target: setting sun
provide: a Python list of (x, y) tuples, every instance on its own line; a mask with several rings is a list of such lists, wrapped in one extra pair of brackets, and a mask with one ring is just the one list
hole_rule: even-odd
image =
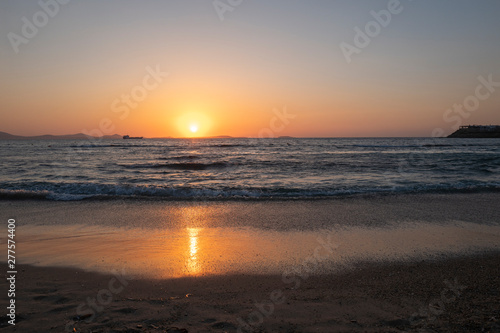
[(192, 133), (196, 133), (198, 130), (198, 126), (197, 124), (194, 124), (190, 125), (190, 130)]
[(180, 136), (187, 137), (202, 137), (210, 135), (210, 131), (212, 123), (211, 119), (204, 113), (196, 111), (185, 111), (177, 117), (177, 126)]

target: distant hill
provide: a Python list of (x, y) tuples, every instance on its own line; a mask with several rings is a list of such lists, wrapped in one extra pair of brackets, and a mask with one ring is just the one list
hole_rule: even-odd
[[(15, 135), (0, 131), (0, 140), (57, 140), (61, 139), (66, 140), (88, 140), (89, 138), (100, 139), (122, 139), (124, 136), (117, 134), (112, 135), (108, 135), (101, 137), (90, 137), (82, 133), (73, 134), (65, 135), (52, 135), (30, 136), (21, 136)], [(205, 139), (226, 139), (230, 138), (235, 140), (237, 138), (225, 135), (217, 136), (205, 137)], [(173, 139), (173, 137), (155, 137), (154, 139)], [(245, 137), (237, 137), (238, 139)]]
[(482, 126), (484, 125), (470, 125), (466, 126), (462, 126), (456, 131), (448, 136), (448, 138), (500, 138), (500, 126), (496, 125)]
[(4, 132), (1, 132), (0, 130), (0, 139), (16, 139), (20, 137)]
[(116, 134), (112, 135), (108, 135), (101, 137), (90, 137), (82, 133), (66, 135), (52, 135), (30, 136), (22, 136), (14, 135), (4, 132), (0, 132), (0, 140), (56, 140), (60, 139), (71, 140), (79, 140), (93, 138), (98, 139), (121, 139), (123, 136)]

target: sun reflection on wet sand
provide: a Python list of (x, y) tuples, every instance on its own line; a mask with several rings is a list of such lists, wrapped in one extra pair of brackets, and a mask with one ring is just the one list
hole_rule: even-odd
[(201, 228), (187, 228), (187, 231), (189, 239), (189, 252), (187, 258), (186, 269), (188, 275), (198, 275), (202, 271), (200, 263), (198, 259), (198, 238)]
[[(300, 265), (319, 248), (320, 255), (325, 257), (324, 266), (325, 272), (337, 267), (357, 261), (406, 259), (435, 253), (459, 253), (464, 250), (499, 249), (500, 227), (461, 223), (451, 225), (411, 224), (394, 228), (346, 228), (310, 231), (278, 231), (250, 228), (200, 227), (201, 222), (192, 227), (185, 224), (179, 228), (152, 229), (138, 228), (115, 228), (77, 225), (57, 226), (23, 226), (23, 232), (18, 236), (20, 253), (19, 258), (22, 264), (33, 264), (39, 266), (66, 266), (107, 273), (124, 268), (128, 275), (155, 278), (171, 278), (220, 274), (281, 274), (286, 270)], [(323, 249), (318, 237), (324, 238), (329, 234), (338, 246), (331, 255)], [(187, 218), (199, 217), (202, 209)], [(181, 223), (190, 223), (185, 218)]]
[(187, 235), (187, 253), (185, 256), (185, 266), (182, 271), (182, 275), (196, 276), (204, 273), (202, 266), (203, 261), (200, 258), (199, 248), (200, 246), (200, 233), (203, 229), (204, 226), (213, 225), (213, 219), (210, 207), (200, 206), (196, 206), (194, 207), (183, 207), (177, 212), (180, 224), (180, 226), (187, 226), (184, 230)]

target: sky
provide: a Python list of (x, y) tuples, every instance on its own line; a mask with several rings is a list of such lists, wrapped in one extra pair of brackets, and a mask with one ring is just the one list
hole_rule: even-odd
[(92, 134), (115, 134), (152, 137), (229, 136), (262, 137), (285, 136), (310, 137), (343, 137), (436, 136), (449, 134), (462, 124), (500, 124), (500, 1), (496, 0), (198, 0), (42, 0), (38, 1), (2, 0), (0, 7), (0, 130), (19, 135), (67, 134), (82, 132)]

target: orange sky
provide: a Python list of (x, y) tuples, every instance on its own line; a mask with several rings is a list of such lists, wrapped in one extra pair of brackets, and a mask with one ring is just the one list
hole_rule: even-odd
[[(387, 1), (288, 2), (281, 0), (272, 3), (261, 1), (246, 3), (227, 13), (222, 21), (209, 1), (146, 1), (139, 3), (125, 0), (126, 5), (113, 0), (105, 2), (74, 2), (60, 7), (58, 13), (32, 37), (15, 48), (9, 38), (1, 39), (0, 130), (19, 135), (63, 134), (83, 132), (153, 137), (217, 136), (224, 135), (254, 137), (265, 136), (332, 137), (355, 136), (429, 136), (436, 127), (448, 135), (459, 125), (500, 123), (500, 93), (495, 90), (471, 112), (446, 111), (475, 93), (481, 76), (500, 83), (500, 48), (498, 14), (500, 5), (492, 1), (480, 7), (470, 2), (444, 1), (438, 5), (400, 1), (402, 10), (392, 21), (348, 62), (340, 47), (342, 43), (355, 43), (355, 29), (375, 20), (370, 11), (386, 11)], [(23, 16), (30, 18), (42, 9), (37, 2), (0, 2), (1, 30), (23, 36)], [(195, 134), (189, 130), (194, 124), (198, 129)]]

